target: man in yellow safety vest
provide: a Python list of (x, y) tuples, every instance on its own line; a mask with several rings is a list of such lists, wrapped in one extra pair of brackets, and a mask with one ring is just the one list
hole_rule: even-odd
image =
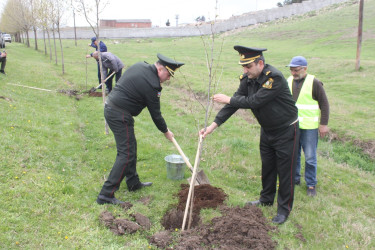
[(301, 150), (304, 150), (305, 160), (305, 178), (308, 196), (316, 196), (317, 174), (317, 156), (318, 134), (323, 137), (328, 133), (329, 129), (327, 125), (329, 118), (329, 103), (322, 82), (317, 79), (314, 75), (307, 74), (307, 60), (301, 56), (292, 57), (291, 63), (286, 67), (290, 67), (291, 75), (287, 81), (294, 100), (295, 100), (298, 111), (300, 135), (300, 142), (298, 154), (295, 181), (296, 186), (300, 184), (301, 172)]

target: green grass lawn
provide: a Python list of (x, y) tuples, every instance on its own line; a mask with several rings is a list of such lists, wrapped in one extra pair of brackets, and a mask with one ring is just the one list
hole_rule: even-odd
[[(147, 237), (163, 229), (160, 223), (163, 214), (178, 201), (174, 195), (184, 181), (167, 180), (164, 156), (178, 152), (154, 126), (147, 110), (136, 118), (136, 134), (138, 141), (138, 172), (142, 180), (155, 182), (152, 187), (130, 194), (123, 184), (116, 194), (117, 198), (133, 203), (134, 207), (126, 214), (117, 206), (95, 204), (95, 200), (112, 166), (116, 153), (113, 134), (105, 135), (102, 99), (83, 95), (80, 100), (58, 92), (63, 89), (87, 90), (97, 85), (97, 66), (92, 58), (86, 60), (85, 55), (93, 51), (86, 40), (78, 41), (78, 46), (74, 47), (74, 41), (64, 40), (65, 75), (61, 75), (61, 60), (56, 66), (43, 51), (37, 51), (16, 43), (7, 44), (8, 60), (6, 70), (7, 76), (0, 75), (0, 131), (1, 135), (0, 188), (0, 249), (146, 249), (150, 248)], [(242, 69), (237, 63), (238, 55), (232, 48), (237, 44), (256, 47), (267, 47), (266, 62), (280, 69), (288, 77), (287, 64), (294, 55), (305, 55), (309, 64), (308, 71), (323, 82), (331, 105), (329, 128), (340, 140), (322, 139), (319, 144), (317, 198), (307, 197), (304, 182), (295, 191), (295, 202), (291, 216), (272, 236), (278, 243), (278, 249), (375, 249), (375, 193), (375, 161), (356, 144), (375, 143), (375, 93), (373, 80), (375, 76), (375, 0), (369, 0), (365, 2), (364, 31), (360, 72), (355, 71), (356, 35), (358, 20), (358, 5), (352, 1), (302, 16), (229, 32), (216, 37), (214, 58), (219, 59), (216, 76), (218, 84), (216, 92), (231, 94), (236, 91)], [(153, 63), (158, 52), (186, 63), (162, 92), (162, 112), (167, 123), (186, 155), (193, 161), (196, 152), (198, 128), (204, 125), (204, 109), (190, 95), (190, 89), (204, 97), (207, 91), (208, 79), (203, 42), (209, 38), (182, 38), (104, 40), (110, 51), (122, 59), (127, 67), (141, 60)], [(257, 199), (261, 190), (259, 144), (259, 125), (255, 122), (248, 122), (243, 115), (235, 115), (205, 141), (201, 165), (213, 186), (222, 188), (228, 195), (227, 206), (243, 206), (246, 201)], [(116, 236), (98, 222), (98, 216), (104, 209), (122, 217), (136, 211), (150, 218), (152, 225), (151, 230), (124, 236)], [(261, 208), (268, 219), (276, 213), (276, 206)], [(16, 84), (52, 90), (51, 92), (21, 87)], [(139, 199), (150, 196), (150, 205), (144, 205)], [(214, 109), (209, 119), (209, 124), (216, 114)], [(302, 233), (305, 242), (295, 236)], [(246, 111), (247, 118), (252, 118), (251, 112)], [(43, 41), (39, 40), (39, 48), (43, 48)], [(185, 178), (191, 174), (186, 171)]]

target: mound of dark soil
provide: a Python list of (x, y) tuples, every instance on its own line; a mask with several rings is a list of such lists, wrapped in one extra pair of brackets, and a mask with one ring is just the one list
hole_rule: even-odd
[[(215, 208), (222, 205), (227, 195), (219, 188), (214, 187), (208, 184), (196, 185), (194, 189), (193, 204), (193, 211), (191, 223), (190, 228), (193, 228), (200, 224), (200, 218), (199, 213), (202, 208)], [(171, 210), (166, 213), (162, 219), (161, 223), (166, 230), (171, 229), (180, 229), (182, 228), (184, 213), (185, 209), (190, 186), (186, 184), (181, 184), (181, 189), (177, 195), (179, 199), (178, 203), (177, 208)], [(190, 207), (187, 216), (187, 222), (189, 221), (190, 213)], [(188, 223), (185, 224), (188, 226)]]
[[(275, 249), (277, 243), (273, 241), (269, 235), (269, 231), (277, 230), (277, 227), (269, 225), (261, 210), (254, 206), (241, 208), (239, 207), (230, 208), (222, 204), (227, 196), (221, 189), (206, 185), (199, 185), (195, 187), (194, 194), (194, 208), (191, 229), (184, 231), (178, 236), (173, 236), (172, 232), (177, 231), (174, 229), (181, 229), (189, 189), (189, 185), (182, 184), (180, 192), (178, 194), (179, 201), (177, 207), (167, 212), (162, 219), (162, 224), (168, 231), (159, 232), (149, 238), (149, 242), (159, 248), (165, 249), (169, 247), (172, 249), (267, 249)], [(219, 206), (222, 216), (214, 218), (209, 224), (201, 224), (199, 213), (202, 208), (217, 208)]]
[(267, 222), (260, 209), (254, 206), (242, 208), (236, 207), (232, 208), (226, 207), (222, 207), (221, 209), (223, 216), (212, 219), (211, 223), (207, 225), (202, 225), (196, 228), (182, 232), (180, 239), (177, 245), (173, 249), (204, 249), (210, 248), (221, 249), (229, 249), (233, 250), (238, 249), (275, 249), (277, 243), (272, 240), (268, 233), (269, 231), (276, 230), (275, 226), (268, 225)]
[[(227, 196), (222, 189), (214, 187), (208, 184), (204, 184), (195, 186), (194, 191), (194, 195), (193, 212), (199, 212), (203, 208), (215, 208), (222, 205)], [(186, 184), (181, 184), (181, 189), (178, 195), (179, 201), (177, 209), (184, 211), (185, 209), (188, 194), (190, 186)]]

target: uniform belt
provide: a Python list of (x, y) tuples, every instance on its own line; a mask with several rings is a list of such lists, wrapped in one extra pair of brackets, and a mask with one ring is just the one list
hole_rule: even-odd
[(111, 102), (111, 101), (107, 99), (105, 102), (105, 105), (117, 111), (131, 115), (130, 112), (117, 106)]
[(288, 126), (295, 124), (297, 121), (298, 123), (299, 118), (298, 118)]

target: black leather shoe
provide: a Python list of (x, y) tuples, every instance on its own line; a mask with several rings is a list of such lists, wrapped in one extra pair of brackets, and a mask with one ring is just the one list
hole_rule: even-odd
[(97, 199), (97, 203), (101, 205), (104, 204), (112, 204), (116, 205), (119, 204), (123, 204), (124, 202), (119, 200), (114, 197), (111, 198), (103, 195), (98, 195)]
[(128, 190), (131, 191), (135, 191), (147, 186), (150, 186), (154, 183), (150, 182), (140, 182), (137, 184), (132, 186), (128, 186)]
[(276, 214), (278, 215), (272, 218), (272, 222), (276, 224), (280, 224), (279, 225), (284, 223), (287, 220), (288, 216), (280, 214)]
[(257, 207), (262, 206), (272, 206), (273, 204), (269, 202), (260, 202), (260, 200), (255, 200), (257, 201), (253, 201), (247, 202), (246, 201), (245, 206), (259, 206)]

